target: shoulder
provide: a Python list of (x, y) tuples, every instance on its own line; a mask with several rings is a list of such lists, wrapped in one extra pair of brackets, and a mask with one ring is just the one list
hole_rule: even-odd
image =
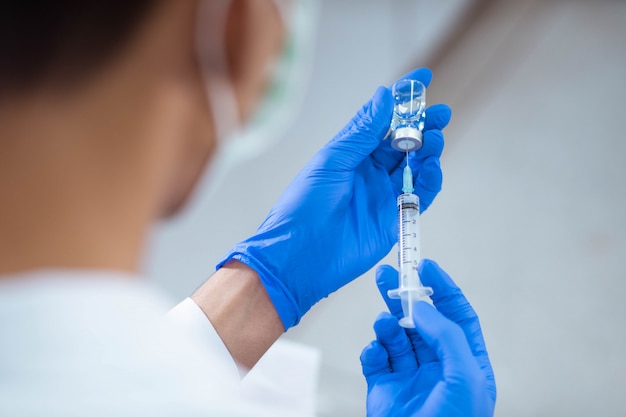
[(124, 410), (138, 409), (158, 415), (174, 406), (179, 416), (201, 410), (208, 411), (223, 404), (224, 409), (232, 409), (235, 384), (223, 364), (184, 332), (163, 319), (170, 304), (161, 294), (146, 283), (96, 279), (91, 282), (76, 281), (76, 277), (40, 276), (35, 279), (0, 285), (0, 332), (4, 335), (0, 344), (0, 368), (5, 370), (0, 377), (0, 407), (0, 415), (20, 415), (19, 411), (48, 414), (57, 407), (72, 407), (71, 414), (85, 410), (86, 415), (94, 415), (92, 410), (105, 410), (108, 415), (126, 415)]

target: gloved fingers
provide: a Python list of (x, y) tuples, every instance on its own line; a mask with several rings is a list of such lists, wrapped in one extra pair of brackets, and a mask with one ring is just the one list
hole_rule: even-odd
[(379, 314), (374, 324), (374, 330), (376, 334), (377, 340), (387, 351), (389, 362), (392, 372), (398, 372), (410, 370), (416, 370), (418, 367), (416, 356), (411, 343), (407, 335), (399, 324), (397, 318), (386, 312)]
[(364, 348), (360, 356), (361, 366), (362, 364), (362, 371), (368, 385), (368, 386), (372, 386), (380, 377), (390, 373), (391, 369), (389, 363), (387, 352), (384, 347), (380, 345), (377, 341), (373, 341)]
[(446, 317), (427, 303), (420, 301), (414, 305), (415, 314), (413, 318), (417, 330), (428, 345), (435, 351), (438, 358), (442, 364), (444, 381), (450, 384), (461, 384), (465, 386), (470, 385), (479, 378), (482, 377), (480, 368), (470, 349), (466, 336), (460, 326)]
[[(430, 205), (441, 190), (442, 186), (443, 175), (440, 166), (438, 157), (431, 157), (423, 161), (418, 161), (415, 157), (409, 156), (409, 165), (412, 167), (414, 175), (413, 181), (414, 193), (418, 195), (420, 199), (420, 212), (425, 211)], [(404, 165), (400, 164), (389, 176), (395, 192), (399, 195), (402, 191)]]
[(374, 162), (384, 168), (387, 172), (391, 172), (396, 169), (401, 162), (405, 157), (405, 154), (396, 150), (391, 147), (391, 140), (388, 138), (381, 142), (379, 146), (372, 152), (371, 157)]
[(413, 158), (417, 161), (423, 160), (434, 156), (436, 157), (440, 157), (443, 151), (444, 147), (444, 136), (441, 130), (435, 129), (430, 129), (432, 130), (425, 131), (423, 135), (423, 143), (422, 147), (418, 150), (412, 153), (414, 155)]
[(421, 165), (419, 170), (414, 178), (414, 192), (420, 197), (420, 212), (424, 212), (430, 205), (441, 190), (442, 186), (443, 175), (440, 167), (439, 158), (431, 157), (424, 161)]
[(450, 107), (444, 104), (436, 104), (431, 106), (426, 109), (426, 114), (424, 130), (427, 131), (433, 129), (443, 130), (449, 123), (451, 118), (452, 114)]
[(469, 302), (460, 289), (446, 272), (441, 269), (437, 263), (428, 259), (423, 259), (418, 268), (420, 277), (424, 285), (430, 286), (433, 290), (432, 298), (434, 303), (438, 310), (455, 323), (462, 325), (471, 322), (476, 322), (478, 318), (475, 312)]
[(366, 103), (350, 122), (322, 149), (324, 168), (341, 171), (352, 171), (379, 146), (389, 127), (393, 110), (393, 103), (390, 91), (384, 87), (379, 87), (370, 101)]
[(493, 373), (486, 348), (478, 316), (461, 290), (454, 282), (450, 276), (433, 261), (425, 259), (419, 265), (420, 277), (424, 285), (432, 287), (433, 291), (432, 299), (436, 307), (442, 314), (455, 323), (458, 324), (464, 333), (472, 353), (487, 376), (487, 378), (493, 380)]
[(397, 80), (402, 80), (406, 79), (417, 80), (421, 82), (427, 89), (431, 83), (432, 77), (432, 71), (427, 68), (417, 68), (405, 74)]
[(400, 299), (391, 299), (388, 295), (388, 291), (394, 289), (398, 288), (398, 273), (395, 268), (389, 265), (381, 265), (376, 270), (376, 283), (379, 291), (391, 314), (397, 317), (402, 317), (402, 309)]
[[(400, 299), (391, 299), (388, 295), (389, 290), (397, 289), (399, 284), (398, 281), (398, 272), (392, 267), (388, 265), (380, 265), (376, 271), (376, 281), (379, 291), (391, 314), (397, 318), (403, 317), (403, 313)], [(415, 329), (404, 329), (412, 344), (418, 363), (421, 364), (433, 361), (437, 359), (435, 354), (422, 339)]]

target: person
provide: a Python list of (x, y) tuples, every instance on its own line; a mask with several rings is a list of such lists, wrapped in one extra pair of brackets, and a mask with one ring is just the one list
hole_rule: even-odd
[[(370, 269), (393, 248), (396, 238), (396, 198), (401, 180), (400, 158), (384, 139), (392, 115), (391, 92), (382, 86), (348, 124), (316, 154), (291, 183), (254, 235), (235, 245), (218, 264), (216, 273), (163, 320), (168, 301), (140, 276), (143, 250), (153, 224), (178, 212), (185, 204), (205, 168), (233, 129), (251, 119), (269, 85), (268, 71), (285, 43), (286, 26), (282, 11), (291, 6), (286, 0), (212, 0), (182, 1), (139, 0), (98, 2), (3, 2), (0, 8), (0, 402), (0, 415), (22, 416), (123, 415), (229, 416), (272, 415), (272, 410), (238, 398), (238, 368), (251, 369), (283, 332), (294, 326), (314, 304)], [(495, 385), (477, 320), (469, 305), (446, 275), (431, 262), (422, 264), (424, 280), (435, 289), (435, 309), (418, 304), (414, 331), (402, 332), (393, 316), (381, 315), (374, 326), (378, 337), (362, 354), (363, 370), (368, 383), (368, 415), (491, 415), (495, 398)], [(452, 113), (446, 105), (428, 108), (423, 148), (409, 157), (424, 210), (442, 188), (439, 158), (443, 148), (443, 133)], [(389, 287), (394, 271), (386, 267), (378, 273), (380, 288)], [(425, 68), (406, 74), (428, 85), (432, 74)], [(399, 307), (385, 297), (392, 313)]]

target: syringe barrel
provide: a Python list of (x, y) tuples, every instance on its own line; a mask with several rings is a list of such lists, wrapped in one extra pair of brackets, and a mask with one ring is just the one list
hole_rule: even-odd
[(387, 291), (389, 298), (400, 298), (404, 317), (399, 320), (400, 325), (407, 328), (414, 328), (413, 317), (413, 306), (416, 301), (430, 301), (429, 296), (433, 293), (431, 288), (422, 285), (419, 275), (418, 268), (421, 257), (420, 251), (419, 210), (419, 197), (412, 193), (403, 193), (398, 198), (399, 237), (398, 242), (399, 288)]
[(415, 289), (421, 287), (421, 284), (418, 273), (418, 266), (421, 258), (420, 249), (419, 199), (417, 195), (412, 193), (404, 193), (399, 196), (397, 200), (399, 225), (398, 229), (399, 233), (398, 240), (398, 265), (400, 274), (399, 281), (399, 290), (406, 289)]

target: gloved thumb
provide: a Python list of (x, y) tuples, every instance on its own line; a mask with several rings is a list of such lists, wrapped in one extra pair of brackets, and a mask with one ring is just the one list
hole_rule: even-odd
[(426, 302), (420, 301), (415, 304), (413, 320), (417, 330), (424, 340), (435, 352), (443, 367), (444, 381), (454, 380), (465, 376), (474, 372), (479, 372), (478, 365), (472, 354), (467, 340), (463, 331), (460, 326), (447, 318), (433, 307)]
[(326, 157), (325, 168), (341, 171), (352, 171), (379, 146), (389, 129), (393, 110), (393, 101), (390, 89), (380, 86), (371, 100), (365, 104), (350, 122), (326, 146), (324, 150)]

